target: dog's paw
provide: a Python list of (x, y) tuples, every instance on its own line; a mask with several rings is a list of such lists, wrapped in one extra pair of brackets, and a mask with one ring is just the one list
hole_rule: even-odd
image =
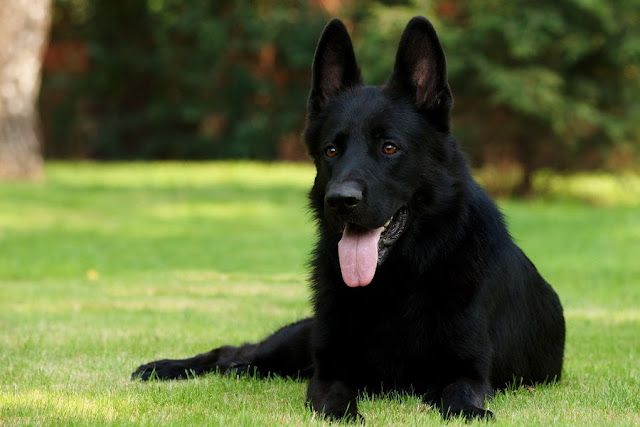
[(144, 381), (153, 380), (161, 380), (186, 379), (192, 376), (195, 376), (195, 373), (190, 371), (187, 367), (175, 360), (160, 360), (139, 366), (131, 375), (131, 380), (140, 380)]
[(326, 411), (327, 410), (318, 413), (325, 419), (330, 422), (342, 423), (355, 424), (359, 424), (364, 425), (365, 421), (364, 417), (358, 412), (352, 412)]
[(317, 414), (321, 416), (329, 422), (346, 423), (352, 424), (352, 423), (365, 425), (365, 418), (359, 413), (355, 404), (349, 404), (345, 407), (344, 405), (330, 405), (324, 406), (319, 410), (314, 410)]
[(464, 419), (468, 421), (475, 420), (490, 420), (495, 418), (494, 414), (490, 410), (486, 410), (481, 408), (473, 407), (470, 407), (458, 410), (453, 410), (449, 409), (444, 415), (444, 419), (449, 419), (459, 417)]

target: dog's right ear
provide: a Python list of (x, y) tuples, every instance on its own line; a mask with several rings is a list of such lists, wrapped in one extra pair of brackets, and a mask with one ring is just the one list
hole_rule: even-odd
[(321, 36), (316, 49), (312, 70), (312, 87), (308, 103), (309, 114), (318, 113), (331, 98), (341, 91), (362, 84), (360, 71), (357, 65), (351, 39), (343, 22), (337, 18), (333, 18), (326, 26)]

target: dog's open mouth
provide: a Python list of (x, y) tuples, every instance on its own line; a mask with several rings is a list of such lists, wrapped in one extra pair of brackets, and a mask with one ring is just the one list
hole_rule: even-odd
[(338, 244), (339, 258), (343, 280), (350, 287), (367, 286), (373, 279), (377, 266), (383, 263), (393, 245), (401, 235), (405, 227), (408, 215), (406, 208), (402, 208), (382, 226), (374, 229), (366, 229), (353, 224), (346, 224), (342, 238)]

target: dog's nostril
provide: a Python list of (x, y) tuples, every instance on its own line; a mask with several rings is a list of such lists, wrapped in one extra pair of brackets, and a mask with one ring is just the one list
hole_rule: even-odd
[(361, 197), (355, 196), (344, 196), (339, 195), (335, 196), (328, 196), (326, 199), (327, 206), (332, 209), (336, 209), (342, 211), (355, 209), (361, 201)]
[(344, 198), (343, 203), (344, 206), (348, 208), (353, 208), (357, 206), (359, 202), (359, 199), (355, 197), (346, 197), (348, 198)]

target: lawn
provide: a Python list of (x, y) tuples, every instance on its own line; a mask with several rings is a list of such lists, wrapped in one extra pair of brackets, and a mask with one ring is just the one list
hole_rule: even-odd
[[(310, 314), (305, 270), (315, 231), (306, 207), (306, 192), (314, 176), (308, 165), (273, 165), (242, 163), (132, 163), (126, 164), (48, 163), (46, 182), (0, 184), (0, 425), (140, 425), (311, 425), (324, 423), (304, 407), (304, 382), (280, 379), (259, 380), (211, 375), (190, 381), (141, 383), (128, 380), (136, 365), (158, 358), (189, 356), (222, 344), (257, 340), (280, 325)], [(558, 292), (565, 308), (568, 332), (563, 382), (554, 385), (499, 394), (487, 403), (501, 425), (640, 425), (640, 193), (630, 193), (626, 179), (604, 176), (553, 178), (546, 197), (533, 201), (500, 201), (516, 240)], [(427, 425), (441, 423), (438, 413), (411, 396), (385, 399), (363, 399), (360, 409), (369, 425)]]

